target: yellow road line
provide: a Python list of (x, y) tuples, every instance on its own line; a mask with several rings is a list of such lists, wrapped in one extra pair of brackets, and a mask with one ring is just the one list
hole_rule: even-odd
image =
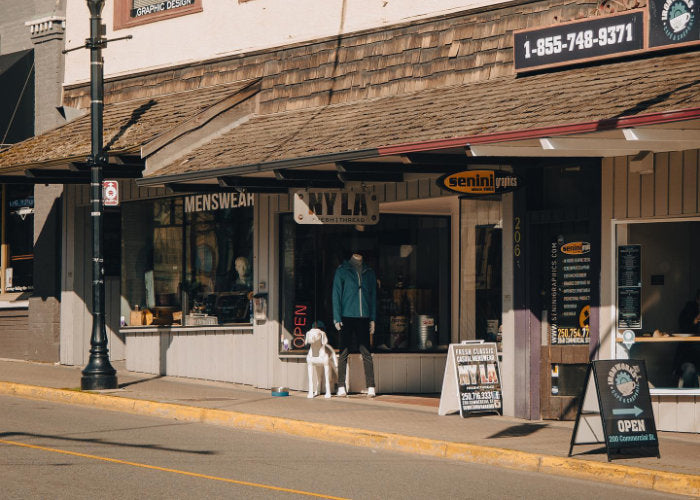
[(0, 443), (10, 445), (46, 451), (85, 458), (126, 465), (148, 469), (179, 474), (187, 476), (218, 481), (253, 487), (273, 490), (301, 495), (334, 500), (348, 500), (342, 497), (337, 497), (286, 488), (267, 485), (245, 481), (231, 479), (168, 468), (139, 463), (88, 454), (53, 448), (0, 439)]

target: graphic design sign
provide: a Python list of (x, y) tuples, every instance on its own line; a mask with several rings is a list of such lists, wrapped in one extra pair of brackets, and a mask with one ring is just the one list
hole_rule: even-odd
[(523, 179), (515, 174), (505, 171), (499, 170), (481, 169), (479, 170), (469, 170), (447, 174), (440, 177), (436, 181), (438, 186), (445, 190), (458, 193), (464, 196), (476, 197), (483, 196), (507, 193), (515, 190), (519, 188), (523, 185)]
[[(589, 368), (586, 384), (579, 408), (572, 437), (569, 457), (575, 444), (591, 444), (605, 441), (609, 460), (615, 456), (659, 456), (658, 441), (644, 360), (602, 360), (592, 362)], [(591, 389), (595, 384), (595, 400)]]
[(560, 236), (556, 242), (552, 242), (550, 255), (551, 263), (550, 341), (551, 345), (572, 344), (588, 344), (590, 331), (589, 324), (592, 285), (591, 272), (591, 245), (585, 238)]
[(340, 225), (344, 224), (359, 225), (372, 225), (379, 222), (379, 204), (377, 195), (373, 192), (361, 190), (343, 190), (305, 189), (294, 191), (294, 220), (299, 224), (327, 224)]
[(497, 347), (496, 343), (483, 343), (483, 341), (475, 341), (470, 343), (454, 344), (449, 345), (448, 357), (445, 370), (439, 412), (440, 416), (458, 410), (462, 417), (472, 414), (491, 412), (502, 414), (502, 397)]

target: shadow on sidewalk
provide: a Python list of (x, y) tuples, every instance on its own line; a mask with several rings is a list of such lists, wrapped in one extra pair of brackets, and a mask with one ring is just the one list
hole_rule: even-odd
[(172, 452), (192, 454), (203, 455), (214, 455), (217, 453), (209, 450), (190, 450), (173, 448), (150, 444), (135, 444), (118, 442), (101, 439), (75, 438), (53, 435), (18, 432), (4, 432), (0, 434), (0, 439), (21, 438), (41, 438), (80, 443), (92, 444), (145, 449), (151, 450)]
[(155, 376), (132, 381), (130, 382), (123, 383), (118, 385), (119, 388), (123, 388), (141, 383), (159, 379), (164, 378), (164, 375), (155, 375)]
[(540, 430), (541, 429), (549, 427), (548, 424), (527, 424), (522, 424), (511, 426), (487, 437), (487, 439), (514, 437), (523, 437), (528, 436)]

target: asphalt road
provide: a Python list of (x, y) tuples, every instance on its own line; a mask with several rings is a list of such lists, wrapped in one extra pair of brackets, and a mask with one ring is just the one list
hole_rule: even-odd
[(431, 498), (498, 498), (575, 499), (606, 498), (621, 499), (670, 498), (654, 492), (552, 476), (326, 443), (309, 441), (300, 438), (139, 416), (67, 405), (0, 396), (0, 498), (72, 498), (253, 498)]

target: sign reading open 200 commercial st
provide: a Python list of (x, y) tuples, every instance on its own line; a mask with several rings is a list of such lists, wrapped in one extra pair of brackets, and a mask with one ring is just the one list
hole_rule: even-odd
[(700, 40), (697, 13), (697, 0), (650, 0), (648, 9), (638, 9), (607, 16), (591, 17), (583, 20), (568, 22), (542, 28), (527, 29), (514, 32), (514, 67), (516, 72), (535, 70), (627, 55), (638, 52), (680, 45), (699, 44)]
[(363, 190), (317, 189), (303, 189), (294, 192), (294, 220), (299, 224), (329, 224), (340, 225), (344, 224), (359, 225), (372, 225), (379, 222), (379, 202), (375, 193)]
[(510, 172), (498, 170), (482, 169), (478, 170), (467, 170), (459, 172), (445, 174), (437, 179), (437, 184), (440, 188), (466, 196), (473, 197), (492, 195), (510, 192), (520, 188), (523, 184), (522, 178)]
[[(575, 444), (593, 444), (592, 441), (601, 442), (599, 431), (602, 431), (609, 459), (616, 455), (659, 456), (658, 440), (644, 361), (631, 359), (593, 361), (590, 365), (573, 432), (569, 454)], [(595, 397), (587, 388), (595, 382)], [(596, 413), (601, 417), (597, 422)]]

